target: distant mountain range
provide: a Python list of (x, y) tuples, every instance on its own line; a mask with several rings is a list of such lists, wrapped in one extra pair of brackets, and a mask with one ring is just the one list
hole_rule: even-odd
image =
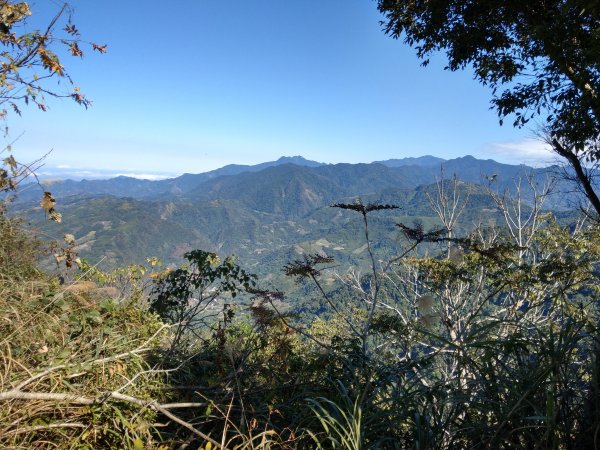
[[(31, 183), (22, 189), (12, 207), (12, 211), (24, 215), (31, 224), (58, 238), (67, 232), (76, 235), (80, 255), (94, 262), (102, 260), (104, 266), (142, 262), (146, 256), (157, 256), (170, 264), (178, 264), (184, 252), (197, 248), (239, 255), (242, 264), (259, 273), (266, 279), (280, 279), (280, 267), (293, 258), (314, 251), (325, 252), (342, 261), (354, 261), (364, 253), (360, 221), (350, 212), (328, 207), (333, 203), (352, 202), (359, 196), (366, 202), (380, 202), (398, 205), (398, 210), (372, 214), (372, 234), (381, 257), (394, 255), (400, 237), (394, 223), (419, 221), (429, 227), (439, 226), (428, 202), (428, 195), (434, 192), (436, 180), (457, 176), (462, 182), (463, 195), (470, 191), (469, 201), (462, 220), (464, 231), (477, 223), (495, 224), (501, 217), (486, 191), (515, 192), (517, 180), (527, 177), (539, 185), (558, 175), (556, 166), (541, 169), (499, 163), (492, 160), (480, 160), (470, 156), (448, 160), (428, 156), (375, 162), (370, 164), (324, 164), (295, 156), (251, 166), (231, 165), (202, 174), (186, 174), (166, 180), (152, 181), (121, 177), (106, 180), (56, 181), (40, 186)], [(52, 192), (63, 215), (63, 224), (46, 223), (39, 203), (43, 189)], [(547, 202), (547, 207), (561, 212), (572, 209), (578, 201), (573, 195), (555, 195)], [(567, 190), (565, 182), (559, 181), (555, 188), (556, 192)], [(533, 193), (524, 188), (524, 198), (532, 198)]]
[[(307, 190), (323, 191), (321, 197), (327, 199), (376, 191), (384, 187), (412, 187), (433, 182), (444, 173), (445, 177), (457, 176), (463, 181), (477, 184), (486, 181), (485, 177), (496, 173), (497, 188), (513, 187), (513, 178), (533, 173), (536, 178), (542, 179), (557, 173), (557, 166), (535, 169), (527, 166), (502, 164), (492, 160), (480, 160), (470, 156), (448, 160), (431, 156), (413, 157), (380, 161), (369, 164), (325, 164), (304, 159), (300, 155), (254, 165), (228, 165), (212, 171), (196, 174), (187, 173), (175, 178), (153, 181), (122, 176), (103, 180), (57, 180), (42, 182), (43, 186), (57, 197), (65, 198), (76, 195), (108, 195), (138, 199), (150, 199), (190, 196), (205, 198), (226, 198), (249, 199), (251, 190), (274, 188), (276, 179), (280, 184), (287, 177), (294, 177), (292, 185), (277, 188), (287, 190), (293, 189), (293, 183), (297, 183), (297, 187), (307, 183), (311, 187)], [(18, 197), (18, 202), (29, 202), (39, 197), (39, 189), (28, 186)]]

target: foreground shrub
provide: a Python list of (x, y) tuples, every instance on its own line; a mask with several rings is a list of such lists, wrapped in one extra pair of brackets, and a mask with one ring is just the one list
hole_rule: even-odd
[(146, 405), (147, 400), (162, 399), (161, 374), (150, 367), (148, 357), (156, 347), (165, 326), (153, 315), (131, 303), (118, 304), (88, 283), (61, 285), (43, 276), (35, 269), (34, 258), (36, 244), (14, 225), (3, 219), (0, 245), (0, 448), (140, 448), (153, 442), (152, 428), (156, 411)]

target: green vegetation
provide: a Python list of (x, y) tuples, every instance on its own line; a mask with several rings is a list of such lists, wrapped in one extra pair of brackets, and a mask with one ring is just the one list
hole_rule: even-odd
[(36, 269), (37, 245), (6, 218), (3, 223), (3, 255), (17, 243), (25, 249), (16, 265), (2, 265), (2, 325), (4, 370), (0, 385), (2, 444), (12, 449), (54, 445), (63, 448), (176, 448), (182, 444), (198, 448), (515, 448), (595, 448), (600, 421), (599, 368), (597, 358), (600, 228), (582, 221), (564, 227), (542, 209), (544, 193), (536, 206), (526, 208), (516, 196), (491, 198), (506, 221), (505, 227), (478, 225), (466, 232), (459, 225), (469, 199), (463, 184), (450, 181), (438, 183), (428, 197), (438, 218), (434, 226), (397, 224), (404, 241), (386, 251), (392, 257), (379, 259), (377, 217), (394, 213), (390, 205), (354, 203), (335, 205), (364, 235), (363, 265), (343, 268), (332, 257), (315, 254), (295, 255), (283, 269), (306, 295), (301, 309), (290, 310), (281, 291), (264, 289), (230, 257), (221, 261), (213, 252), (191, 251), (181, 269), (161, 269), (158, 260), (108, 274), (82, 261), (71, 283), (61, 285)]
[[(65, 223), (52, 223), (57, 242), (48, 248), (19, 222), (0, 211), (0, 446), (4, 448), (117, 449), (221, 448), (226, 449), (577, 449), (600, 448), (600, 278), (600, 224), (570, 212), (559, 219), (548, 208), (549, 189), (536, 177), (505, 179), (501, 188), (494, 173), (486, 188), (441, 176), (408, 183), (403, 174), (383, 165), (299, 167), (285, 164), (265, 169), (269, 175), (247, 172), (206, 179), (199, 185), (189, 179), (168, 182), (180, 191), (159, 201), (116, 197), (76, 198), (64, 209)], [(487, 5), (451, 2), (379, 2), (392, 33), (409, 32), (408, 42), (423, 44), (422, 55), (439, 48), (451, 47), (451, 70), (474, 61), (480, 80), (494, 84), (513, 80), (513, 69), (544, 60), (533, 86), (518, 85), (498, 100), (501, 115), (534, 106), (549, 108), (557, 117), (548, 119), (553, 140), (572, 149), (572, 155), (597, 159), (597, 147), (585, 147), (597, 137), (596, 95), (582, 94), (576, 75), (566, 80), (555, 51), (569, 57), (577, 41), (597, 48), (596, 9), (570, 2), (546, 2), (537, 9), (502, 8), (501, 24), (490, 41), (486, 33), (490, 11)], [(10, 30), (28, 14), (28, 5), (0, 2), (0, 41), (31, 60), (6, 52), (0, 75), (1, 99), (18, 111), (11, 81), (31, 89), (22, 99), (43, 108), (41, 84), (21, 78), (38, 65), (47, 72), (43, 80), (67, 76), (48, 44), (66, 44), (74, 56), (81, 56), (77, 29), (69, 21), (63, 30), (75, 40), (53, 38), (54, 20), (47, 32), (18, 36)], [(89, 247), (115, 262), (117, 254), (132, 256), (149, 241), (160, 241), (167, 258), (188, 260), (180, 267), (165, 267), (156, 256), (121, 268), (106, 268), (77, 257)], [(0, 192), (13, 191), (24, 172), (11, 156), (0, 173)], [(555, 26), (573, 26), (571, 39), (556, 48), (552, 18), (560, 19)], [(61, 222), (53, 194), (45, 192), (39, 205), (56, 222)], [(545, 84), (564, 89), (564, 98), (546, 99)], [(41, 268), (49, 256), (60, 269), (54, 276)], [(220, 259), (216, 251), (231, 250), (243, 256)], [(582, 116), (586, 121), (580, 133), (568, 134)], [(594, 70), (588, 52), (573, 53)], [(141, 182), (137, 192), (155, 192), (156, 186)], [(87, 106), (77, 90), (67, 95)], [(472, 178), (492, 172), (470, 169)], [(576, 117), (565, 117), (565, 101)], [(110, 248), (103, 233), (116, 240)], [(193, 249), (206, 243), (209, 251)]]

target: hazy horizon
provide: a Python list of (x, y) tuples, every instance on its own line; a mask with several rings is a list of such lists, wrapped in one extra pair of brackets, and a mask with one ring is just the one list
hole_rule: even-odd
[(208, 172), (222, 168), (231, 165), (245, 165), (250, 166), (277, 161), (283, 158), (294, 158), (298, 157), (323, 164), (357, 164), (362, 163), (369, 164), (380, 161), (411, 159), (416, 159), (426, 157), (432, 157), (441, 159), (447, 161), (471, 156), (479, 160), (492, 160), (502, 164), (515, 165), (523, 164), (532, 167), (546, 167), (557, 163), (557, 160), (548, 159), (545, 163), (518, 163), (501, 161), (495, 158), (489, 157), (478, 157), (474, 155), (467, 154), (451, 158), (445, 158), (428, 154), (415, 156), (404, 156), (396, 158), (390, 158), (383, 160), (362, 161), (357, 163), (345, 161), (327, 162), (309, 159), (301, 155), (283, 155), (275, 159), (259, 161), (253, 164), (244, 164), (233, 162), (217, 167), (206, 170), (168, 171), (163, 171), (149, 172), (130, 168), (114, 169), (101, 169), (74, 167), (67, 165), (52, 166), (48, 164), (44, 164), (36, 173), (39, 179), (44, 181), (63, 180), (71, 180), (76, 181), (85, 180), (96, 180), (109, 179), (121, 176), (152, 181), (175, 178), (185, 173), (196, 174)]

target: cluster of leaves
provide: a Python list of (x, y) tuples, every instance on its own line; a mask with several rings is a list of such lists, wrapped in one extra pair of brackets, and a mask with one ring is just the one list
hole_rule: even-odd
[(54, 197), (51, 192), (45, 191), (42, 200), (40, 201), (40, 205), (47, 214), (50, 220), (59, 223), (62, 221), (62, 214), (55, 209), (56, 201)]
[[(43, 30), (36, 30), (32, 32), (23, 32), (26, 19), (32, 13), (27, 3), (14, 3), (4, 0), (0, 4), (0, 44), (6, 49), (0, 53), (0, 104), (8, 105), (15, 113), (22, 114), (19, 107), (21, 103), (27, 104), (32, 103), (45, 112), (47, 109), (45, 94), (53, 97), (67, 97), (87, 108), (91, 103), (74, 83), (58, 56), (55, 46), (65, 46), (71, 56), (83, 57), (84, 53), (81, 47), (83, 43), (79, 31), (71, 20), (70, 7), (65, 2)], [(72, 88), (72, 92), (62, 92), (55, 89), (48, 83), (52, 79), (66, 79)], [(89, 42), (88, 44), (92, 50), (102, 53), (106, 53), (106, 46)], [(60, 31), (61, 22), (66, 20)], [(7, 114), (6, 109), (3, 114)]]
[(584, 0), (512, 2), (499, 1), (483, 2), (457, 0), (451, 1), (432, 1), (414, 0), (403, 2), (380, 0), (378, 4), (381, 12), (385, 14), (385, 31), (397, 39), (401, 37), (410, 45), (416, 47), (418, 56), (427, 64), (429, 55), (437, 51), (444, 51), (448, 58), (448, 70), (459, 70), (471, 65), (478, 80), (496, 89), (504, 89), (492, 100), (500, 117), (515, 114), (514, 126), (524, 126), (532, 117), (543, 115), (552, 135), (560, 137), (594, 160), (599, 158), (597, 137), (600, 133), (600, 106), (597, 95), (600, 82), (600, 68), (598, 64), (600, 11), (595, 3)]
[(331, 205), (331, 207), (343, 209), (348, 210), (352, 210), (361, 213), (363, 216), (373, 211), (388, 210), (398, 209), (398, 206), (394, 205), (386, 204), (376, 204), (370, 203), (365, 206), (359, 198), (355, 203), (347, 204), (339, 203)]
[[(233, 314), (228, 297), (233, 299), (240, 293), (251, 289), (255, 284), (255, 276), (248, 273), (235, 263), (234, 257), (228, 257), (222, 262), (216, 253), (195, 250), (185, 254), (188, 264), (175, 270), (171, 270), (156, 278), (150, 296), (150, 310), (175, 327), (170, 346), (170, 355), (186, 353), (186, 346), (195, 341), (192, 337), (199, 330), (211, 329), (216, 317), (222, 313), (225, 324), (231, 320)], [(223, 342), (224, 336), (222, 330), (216, 331), (219, 342)]]
[(79, 269), (78, 276), (80, 280), (90, 281), (111, 292), (112, 298), (127, 299), (132, 302), (136, 302), (146, 298), (148, 293), (153, 285), (153, 280), (165, 277), (172, 270), (168, 267), (161, 271), (162, 261), (156, 257), (146, 257), (146, 265), (138, 264), (134, 264), (116, 268), (110, 271), (101, 270), (97, 265), (90, 264), (86, 259), (78, 258), (74, 259)]
[(402, 223), (399, 223), (395, 225), (400, 228), (406, 238), (418, 244), (425, 242), (438, 242), (442, 240), (442, 237), (446, 236), (449, 232), (449, 230), (445, 229), (434, 230), (425, 232), (422, 223), (417, 223), (412, 227), (406, 225)]
[(158, 278), (152, 293), (151, 309), (164, 319), (172, 323), (181, 322), (186, 315), (191, 301), (201, 304), (208, 298), (208, 303), (219, 296), (228, 294), (235, 298), (238, 293), (247, 289), (254, 285), (255, 276), (247, 272), (236, 264), (233, 257), (227, 257), (222, 263), (217, 254), (200, 250), (194, 250), (184, 255), (189, 264), (185, 266), (169, 272), (163, 277)]
[(285, 265), (283, 269), (285, 275), (296, 278), (297, 282), (300, 282), (306, 278), (314, 278), (321, 273), (321, 269), (317, 269), (316, 265), (334, 263), (334, 258), (318, 254), (314, 254), (312, 255), (305, 255), (303, 259), (296, 260)]

